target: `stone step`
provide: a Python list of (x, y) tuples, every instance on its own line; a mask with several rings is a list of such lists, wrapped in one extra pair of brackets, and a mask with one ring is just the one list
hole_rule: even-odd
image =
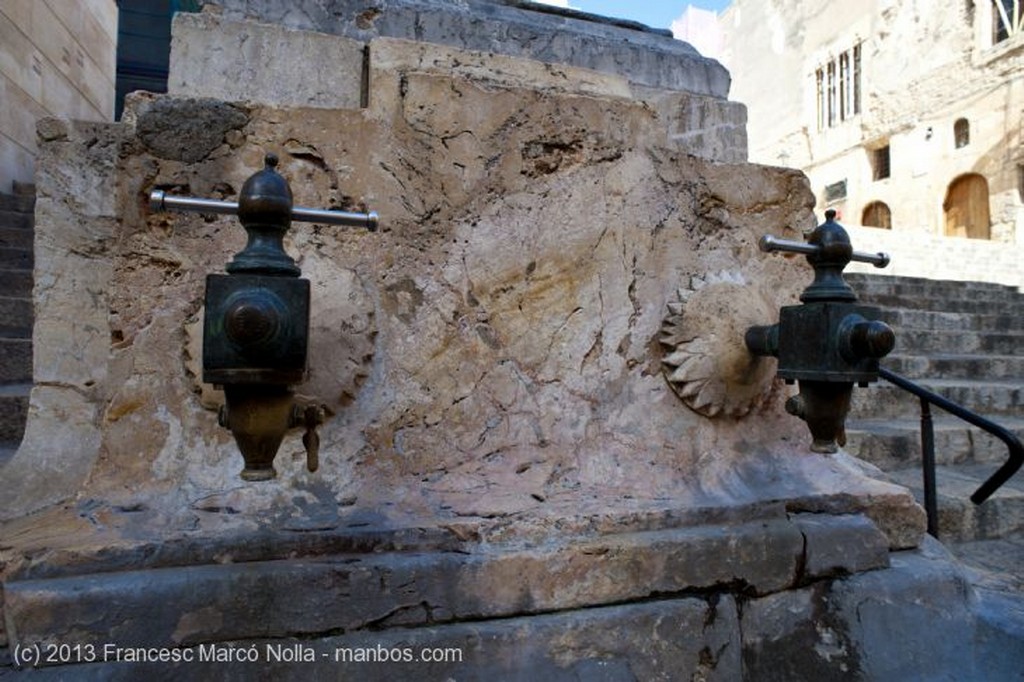
[(20, 330), (24, 333), (0, 334), (0, 336), (8, 336), (12, 335), (18, 338), (26, 338), (31, 336), (32, 323), (34, 315), (32, 300), (24, 297), (14, 297), (0, 294), (0, 329)]
[[(965, 379), (928, 378), (916, 382), (924, 387), (977, 413), (997, 421), (999, 415), (1024, 415), (1024, 379), (987, 378)], [(867, 388), (854, 388), (850, 414), (850, 419), (889, 419), (918, 417), (920, 413), (920, 402), (917, 397), (881, 379)], [(940, 408), (933, 408), (934, 413)]]
[(15, 180), (12, 183), (12, 194), (15, 196), (21, 196), (36, 197), (36, 186), (34, 182), (30, 182)]
[(865, 305), (887, 308), (901, 308), (917, 310), (994, 315), (1004, 314), (1015, 315), (1024, 314), (1024, 302), (1020, 297), (1008, 298), (1004, 300), (991, 300), (984, 298), (970, 298), (961, 293), (945, 297), (940, 294), (925, 296), (912, 296), (906, 297), (885, 295), (862, 297), (860, 302)]
[[(730, 588), (752, 595), (773, 594), (823, 578), (887, 570), (891, 562), (887, 539), (871, 521), (859, 515), (769, 513), (751, 521), (566, 537), (549, 536), (533, 549), (493, 542), (430, 548), (428, 534), (416, 545), (391, 550), (332, 553), (321, 546), (317, 554), (265, 560), (199, 563), (205, 548), (187, 547), (188, 563), (160, 568), (146, 567), (147, 561), (170, 559), (161, 549), (146, 553), (129, 538), (116, 546), (76, 548), (70, 538), (61, 549), (37, 560), (20, 562), (26, 571), (9, 570), (4, 585), (5, 620), (14, 646), (53, 641), (103, 644), (116, 635), (118, 647), (146, 647), (265, 639), (358, 632), (375, 639), (390, 631), (397, 639), (445, 625), (479, 628), (486, 619), (509, 623), (515, 618), (563, 614), (553, 633), (564, 642), (568, 625), (605, 607), (639, 609), (661, 606), (652, 614), (659, 624), (603, 623), (599, 627), (613, 642), (633, 632), (649, 648), (652, 632), (699, 633), (713, 622), (738, 624), (737, 617), (707, 613), (718, 602), (735, 604)], [(551, 668), (535, 677), (540, 680), (696, 679), (691, 677), (621, 671), (610, 677), (596, 669), (564, 675)], [(697, 593), (700, 607), (691, 627), (664, 621), (665, 599), (690, 598)], [(78, 561), (55, 569), (64, 575), (40, 575), (64, 548), (77, 554)], [(100, 562), (131, 561), (101, 572), (88, 572), (81, 559), (91, 551)], [(337, 663), (322, 676), (302, 670), (301, 679), (337, 679)], [(489, 675), (459, 674), (428, 679), (485, 679)], [(181, 669), (185, 679), (218, 679), (222, 676), (200, 675)], [(770, 623), (754, 616), (749, 627), (768, 629)], [(741, 679), (739, 668), (715, 679)], [(411, 679), (391, 671), (383, 679)], [(343, 549), (346, 537), (334, 535), (334, 542)], [(216, 617), (207, 616), (210, 604), (217, 604)], [(500, 674), (496, 679), (534, 679)], [(71, 670), (65, 679), (80, 679)], [(181, 621), (190, 627), (183, 636)]]
[(6, 227), (0, 221), (0, 247), (31, 250), (33, 247), (34, 231), (14, 228)]
[(962, 353), (966, 354), (987, 353), (1009, 355), (1018, 355), (1024, 351), (1024, 332), (1020, 331), (997, 332), (955, 331), (937, 331), (929, 330), (905, 331), (896, 333), (896, 342), (894, 353), (903, 354), (945, 354)]
[(19, 383), (15, 384), (0, 384), (0, 442), (8, 446), (15, 445), (20, 442), (23, 434), (27, 417), (31, 387), (31, 383)]
[(31, 270), (33, 266), (33, 251), (30, 249), (0, 247), (0, 268), (9, 269), (14, 269)]
[(933, 355), (897, 355), (884, 358), (880, 364), (887, 369), (913, 379), (941, 378), (954, 379), (969, 379), (981, 377), (1024, 377), (1024, 355), (970, 354), (935, 354)]
[(937, 280), (909, 277), (877, 275), (862, 273), (850, 273), (843, 276), (861, 299), (866, 299), (874, 295), (892, 295), (909, 297), (930, 297), (991, 298), (1000, 299), (1007, 297), (1021, 296), (1021, 292), (1014, 286), (989, 282)]
[(0, 338), (0, 383), (19, 383), (32, 381), (32, 339), (20, 338)]
[(947, 543), (947, 547), (967, 569), (971, 583), (976, 587), (1006, 593), (1024, 594), (1024, 535), (1014, 534), (1009, 537), (953, 543)]
[(19, 269), (8, 269), (0, 268), (0, 292), (7, 296), (21, 298), (31, 298), (33, 287), (33, 273), (31, 270)]
[(34, 227), (34, 214), (0, 209), (0, 228), (7, 229), (22, 233), (31, 235)]
[(34, 193), (28, 194), (10, 194), (0, 193), (0, 211), (17, 212), (22, 213), (33, 214), (36, 200)]
[[(961, 465), (957, 466), (940, 466), (936, 468), (936, 475), (939, 529), (939, 539), (948, 543), (955, 543), (1011, 537), (1018, 537), (1024, 533), (1024, 475), (1020, 471), (998, 490), (983, 504), (974, 506), (969, 497), (998, 467), (994, 465)], [(921, 471), (918, 467), (889, 472), (891, 480), (912, 490), (919, 503), (923, 500)]]
[[(856, 456), (877, 466), (885, 471), (890, 471), (919, 466), (921, 459), (920, 420), (916, 419), (903, 419), (850, 420), (847, 424), (847, 451)], [(1000, 464), (1007, 459), (1007, 446), (998, 438), (951, 415), (946, 415), (936, 408), (933, 412), (933, 428), (936, 462), (945, 466), (968, 463)], [(1024, 442), (1024, 417), (1004, 417), (992, 420), (1007, 429)]]
[(971, 312), (948, 312), (942, 311), (886, 308), (881, 310), (880, 318), (895, 328), (898, 334), (903, 331), (912, 330), (1002, 332), (1024, 330), (1024, 316), (1007, 313), (989, 314), (979, 314)]

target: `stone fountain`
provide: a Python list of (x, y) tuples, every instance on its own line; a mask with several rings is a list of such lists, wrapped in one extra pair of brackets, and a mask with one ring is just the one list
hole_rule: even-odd
[[(812, 453), (805, 426), (782, 409), (790, 390), (775, 378), (775, 360), (748, 352), (743, 333), (794, 302), (811, 275), (800, 259), (764, 256), (757, 247), (764, 233), (797, 239), (816, 224), (806, 178), (796, 171), (745, 164), (744, 109), (727, 100), (728, 75), (721, 66), (659, 32), (525, 3), (338, 2), (335, 14), (320, 16), (312, 3), (237, 2), (176, 20), (170, 95), (134, 94), (119, 124), (41, 121), (36, 228), (35, 386), (24, 444), (2, 474), (4, 621), (12, 661), (59, 675), (71, 666), (125, 679), (147, 670), (244, 676), (256, 668), (286, 679), (399, 679), (413, 674), (460, 679), (791, 679), (801, 676), (891, 679), (972, 665), (952, 644), (974, 638), (963, 577), (924, 535), (924, 515), (907, 490), (884, 482), (844, 452)], [(376, 234), (318, 222), (293, 223), (283, 242), (310, 283), (308, 371), (295, 394), (323, 409), (317, 472), (307, 471), (301, 429), (284, 436), (271, 480), (242, 481), (234, 439), (216, 423), (224, 393), (202, 379), (203, 286), (245, 243), (234, 216), (153, 211), (151, 192), (233, 201), (270, 153), (299, 205), (381, 215)], [(611, 67), (603, 46), (616, 44), (651, 66)], [(543, 53), (529, 53), (526, 29), (556, 35)], [(459, 652), (425, 663), (425, 650)]]

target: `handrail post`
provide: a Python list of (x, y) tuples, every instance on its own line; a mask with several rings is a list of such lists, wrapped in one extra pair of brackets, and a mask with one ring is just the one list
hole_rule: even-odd
[[(1008, 459), (969, 497), (974, 504), (981, 504), (1016, 473), (1024, 464), (1024, 445), (1015, 435), (1005, 428), (936, 393), (922, 387), (892, 371), (879, 367), (879, 376), (900, 388), (920, 397), (923, 405), (926, 401), (995, 436), (1006, 444), (1008, 449)], [(922, 444), (924, 444), (924, 412), (928, 412), (928, 423), (930, 428), (931, 420), (929, 406), (922, 406)], [(933, 435), (930, 435), (932, 458), (930, 469), (934, 470), (934, 456)], [(931, 478), (934, 484), (934, 472)]]
[(938, 514), (936, 484), (936, 473), (933, 424), (929, 401), (924, 397), (920, 397), (921, 409), (921, 437), (924, 504), (927, 520), (927, 532), (938, 540), (939, 535), (938, 526)]

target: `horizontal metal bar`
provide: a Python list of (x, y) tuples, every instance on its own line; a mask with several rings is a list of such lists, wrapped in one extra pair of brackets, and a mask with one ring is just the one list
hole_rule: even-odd
[(374, 210), (367, 213), (347, 212), (327, 209), (316, 209), (300, 207), (292, 207), (292, 219), (301, 222), (309, 222), (356, 227), (363, 227), (372, 232), (377, 231), (379, 223), (379, 216)]
[[(766, 252), (780, 251), (810, 255), (816, 254), (821, 250), (819, 245), (777, 238), (770, 235), (764, 235), (759, 241), (759, 247), (761, 251)], [(881, 252), (872, 253), (857, 251), (852, 251), (851, 260), (861, 262), (869, 263), (878, 268), (885, 268), (890, 262), (890, 257), (887, 253)]]
[(1008, 446), (1008, 460), (969, 497), (974, 504), (981, 504), (1016, 473), (1024, 463), (1024, 446), (1016, 436), (1005, 428), (944, 397), (929, 390), (896, 373), (880, 367), (879, 372), (880, 377), (960, 418), (969, 423), (982, 429), (1003, 441)]
[[(172, 210), (176, 211), (231, 215), (238, 215), (238, 202), (169, 195), (161, 190), (153, 190), (150, 195), (150, 209), (154, 211)], [(360, 213), (299, 207), (292, 207), (291, 219), (295, 222), (310, 222), (364, 228), (372, 232), (378, 231), (379, 217), (376, 212)]]
[(238, 215), (238, 203), (192, 197), (185, 197), (174, 195), (167, 195), (163, 190), (153, 190), (150, 195), (150, 209), (154, 211), (163, 211), (167, 210), (189, 212), (198, 212), (214, 214), (223, 214)]
[(820, 251), (820, 246), (812, 244), (777, 238), (771, 235), (763, 235), (759, 241), (759, 247), (762, 252), (768, 253), (778, 251), (811, 255), (816, 254)]

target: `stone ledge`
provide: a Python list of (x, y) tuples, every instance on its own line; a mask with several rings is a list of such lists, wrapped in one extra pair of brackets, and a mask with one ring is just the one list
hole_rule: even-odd
[(888, 540), (870, 520), (863, 516), (853, 515), (836, 516), (813, 514), (795, 514), (793, 520), (805, 538), (804, 562), (803, 569), (805, 579), (814, 580), (846, 573), (854, 573), (888, 566)]
[(282, 3), (277, 0), (218, 0), (226, 19), (252, 18), (286, 27), (332, 34), (365, 41), (378, 37), (408, 38), (460, 48), (528, 58), (543, 62), (565, 64), (620, 75), (635, 84), (726, 98), (731, 80), (727, 71), (719, 62), (701, 56), (691, 45), (656, 31), (642, 30), (581, 15), (575, 16), (481, 0), (463, 0), (457, 3), (432, 0), (337, 0), (328, 6), (315, 0)]
[[(132, 653), (113, 631), (103, 641), (122, 648), (121, 660), (115, 660), (116, 651), (91, 665), (44, 668), (33, 673), (45, 679), (132, 680), (154, 675), (160, 679), (241, 676), (285, 680), (332, 680), (350, 676), (365, 680), (422, 679), (613, 680), (700, 679), (708, 681), (822, 679), (1006, 679), (1018, 670), (1021, 630), (995, 620), (1008, 614), (1002, 605), (992, 606), (984, 621), (960, 570), (937, 543), (927, 541), (922, 549), (892, 554), (892, 567), (756, 598), (720, 592), (704, 595), (678, 595), (655, 600), (519, 617), (330, 634), (320, 637), (249, 638), (168, 651), (192, 651), (185, 662), (146, 663), (123, 660)], [(392, 650), (418, 657), (426, 648), (443, 655), (453, 654), (446, 663), (391, 659)], [(252, 662), (224, 658), (243, 650), (254, 653)]]
[(50, 579), (8, 581), (4, 588), (7, 631), (12, 642), (75, 642), (99, 644), (113, 639), (123, 646), (187, 646), (200, 643), (300, 635), (309, 636), (399, 626), (418, 626), (570, 610), (689, 593), (726, 592), (760, 596), (789, 588), (806, 579), (830, 572), (852, 573), (887, 566), (884, 537), (863, 517), (810, 518), (768, 518), (743, 523), (614, 534), (580, 541), (569, 538), (532, 549), (503, 549), (482, 545), (470, 550), (349, 554), (231, 564), (214, 564), (69, 576)]
[[(736, 603), (728, 594), (716, 599), (689, 598), (597, 608), (566, 613), (377, 632), (346, 634), (316, 639), (292, 639), (228, 642), (174, 651), (191, 659), (180, 662), (134, 662), (127, 659), (135, 650), (107, 648), (108, 658), (89, 665), (44, 668), (32, 671), (38, 679), (65, 679), (72, 672), (76, 680), (188, 679), (232, 679), (317, 680), (357, 679), (370, 681), (426, 679), (521, 680), (535, 679), (548, 681), (692, 679), (725, 682), (741, 679), (740, 632)], [(449, 656), (448, 662), (417, 660), (425, 649), (440, 657)], [(253, 653), (255, 660), (226, 660), (236, 652)], [(105, 649), (95, 650), (101, 660)]]

